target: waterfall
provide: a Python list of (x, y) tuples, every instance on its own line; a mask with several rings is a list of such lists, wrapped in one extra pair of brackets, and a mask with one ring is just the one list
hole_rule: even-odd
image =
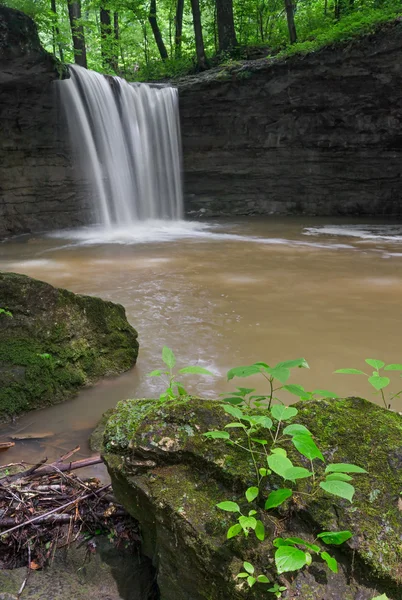
[(106, 227), (116, 226), (126, 226), (140, 220), (153, 219), (180, 219), (182, 214), (181, 147), (177, 89), (169, 86), (156, 86), (145, 84), (130, 84), (118, 77), (110, 77), (76, 66), (70, 66), (70, 79), (60, 82), (62, 99), (73, 147), (85, 176), (91, 183), (95, 205), (94, 210), (96, 222)]

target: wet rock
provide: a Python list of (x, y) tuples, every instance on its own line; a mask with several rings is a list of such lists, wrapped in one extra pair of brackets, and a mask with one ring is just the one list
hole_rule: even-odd
[(213, 70), (178, 81), (183, 145), (186, 207), (189, 212), (205, 209), (204, 216), (271, 214), (347, 215), (388, 214), (402, 214), (402, 182), (400, 166), (402, 162), (402, 20), (398, 19), (390, 24), (382, 25), (377, 32), (307, 54), (281, 59), (265, 59), (236, 64)]
[[(339, 573), (333, 574), (321, 560), (314, 560), (310, 568), (286, 576), (288, 592), (284, 597), (308, 600), (371, 600), (380, 590), (394, 600), (401, 599), (402, 521), (398, 501), (402, 487), (402, 472), (398, 460), (402, 446), (402, 420), (400, 416), (361, 399), (318, 401), (299, 404), (297, 422), (308, 425), (327, 461), (356, 463), (370, 473), (355, 477), (356, 494), (352, 506), (348, 501), (328, 495), (320, 488), (314, 497), (296, 494), (294, 502), (267, 516), (261, 505), (255, 507), (265, 525), (267, 536), (262, 544), (254, 538), (226, 540), (226, 531), (235, 521), (231, 515), (217, 509), (216, 504), (224, 500), (237, 501), (245, 510), (244, 491), (249, 485), (255, 485), (251, 458), (247, 453), (220, 440), (208, 440), (201, 434), (212, 429), (222, 429), (231, 419), (215, 401), (190, 398), (184, 398), (165, 404), (150, 399), (121, 401), (105, 426), (103, 452), (117, 498), (141, 524), (144, 551), (153, 561), (158, 573), (158, 583), (162, 600), (232, 600), (265, 598), (268, 592), (259, 584), (250, 590), (236, 578), (244, 560), (248, 560), (273, 581), (278, 579), (273, 563), (273, 537), (300, 536), (312, 542), (320, 531), (352, 530), (354, 536), (342, 546), (321, 547), (334, 554), (339, 562)], [(263, 497), (282, 483), (271, 474), (262, 490)], [(317, 476), (324, 469), (318, 463)]]
[(127, 370), (133, 366), (138, 354), (137, 333), (127, 321), (123, 306), (94, 297), (78, 295), (22, 275), (0, 272), (0, 420), (18, 413), (58, 402), (72, 395), (80, 386), (94, 382), (102, 376), (116, 374)]
[[(47, 569), (36, 571), (31, 571), (22, 597), (28, 600), (156, 600), (154, 588), (154, 575), (151, 563), (148, 559), (138, 556), (134, 563), (131, 554), (124, 548), (117, 550), (104, 538), (99, 536), (94, 539), (94, 550), (89, 550), (86, 544), (73, 546), (68, 551), (57, 551), (53, 564)], [(18, 592), (27, 574), (27, 568), (20, 568), (10, 571), (0, 570), (0, 600), (17, 600)]]

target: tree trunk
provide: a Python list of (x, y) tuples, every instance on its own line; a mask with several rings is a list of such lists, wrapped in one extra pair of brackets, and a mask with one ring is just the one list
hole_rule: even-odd
[(151, 0), (149, 13), (148, 18), (150, 24), (154, 35), (155, 41), (157, 45), (161, 58), (164, 60), (168, 59), (168, 53), (166, 48), (157, 22), (156, 11), (156, 0)]
[(235, 32), (233, 10), (233, 0), (216, 0), (218, 29), (219, 45), (219, 49), (221, 52), (233, 50), (238, 44)]
[(87, 63), (84, 30), (83, 25), (79, 22), (81, 18), (81, 4), (80, 0), (68, 0), (68, 10), (73, 42), (74, 56), (75, 63), (83, 67), (87, 68)]
[(297, 35), (295, 23), (294, 18), (294, 9), (293, 5), (292, 0), (284, 0), (285, 4), (289, 34), (290, 42), (292, 44), (296, 43), (297, 39)]
[(208, 69), (208, 64), (205, 52), (202, 29), (201, 16), (199, 0), (191, 0), (191, 5), (193, 17), (193, 22), (194, 28), (196, 49), (197, 59), (197, 65), (200, 70), (204, 70)]
[(62, 45), (59, 38), (60, 32), (58, 25), (57, 8), (56, 4), (56, 0), (51, 0), (51, 9), (55, 16), (54, 18), (55, 20), (53, 30), (53, 37), (54, 55), (55, 53), (56, 40), (59, 50), (60, 61), (64, 62), (64, 55)]
[(102, 63), (104, 68), (113, 69), (112, 50), (113, 41), (112, 38), (112, 30), (111, 15), (110, 10), (102, 7), (100, 9), (100, 23), (101, 41), (101, 45)]
[(112, 67), (115, 72), (117, 72), (119, 68), (119, 17), (117, 12), (114, 12), (113, 22), (114, 42), (114, 50), (112, 58)]
[(184, 0), (177, 0), (176, 12), (175, 25), (175, 58), (181, 58), (182, 33), (183, 17), (184, 4)]

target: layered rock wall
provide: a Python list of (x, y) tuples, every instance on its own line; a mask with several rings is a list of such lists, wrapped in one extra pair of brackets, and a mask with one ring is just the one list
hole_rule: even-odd
[(35, 25), (30, 19), (20, 12), (0, 6), (0, 236), (74, 226), (87, 222), (89, 209), (86, 199), (85, 187), (75, 181), (70, 146), (66, 133), (54, 83), (63, 75), (62, 67), (41, 48)]
[(258, 61), (185, 79), (179, 84), (187, 203), (188, 211), (200, 211), (213, 215), (256, 214), (313, 214), (327, 215), (402, 214), (402, 22), (396, 20), (370, 36), (303, 56), (295, 56), (284, 60)]

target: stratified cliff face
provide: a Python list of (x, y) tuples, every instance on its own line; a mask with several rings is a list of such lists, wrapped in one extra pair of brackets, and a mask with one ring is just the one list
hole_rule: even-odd
[(318, 214), (325, 215), (402, 214), (402, 22), (397, 21), (384, 27), (376, 33), (350, 43), (327, 48), (305, 56), (296, 56), (285, 60), (259, 61), (221, 72), (211, 72), (179, 82), (187, 206), (187, 210), (212, 215), (257, 214)]
[(35, 25), (27, 16), (17, 11), (0, 6), (0, 236), (61, 227), (68, 227), (85, 222), (86, 216), (84, 188), (75, 184), (69, 145), (65, 130), (61, 125), (63, 121), (53, 84), (62, 74), (61, 68), (53, 58), (41, 48)]

